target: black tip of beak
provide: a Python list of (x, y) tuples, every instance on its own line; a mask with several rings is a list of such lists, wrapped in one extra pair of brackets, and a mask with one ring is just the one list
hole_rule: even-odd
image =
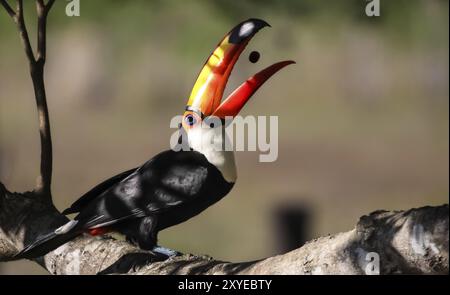
[(272, 27), (265, 21), (260, 19), (252, 18), (242, 22), (235, 27), (231, 30), (229, 38), (229, 42), (235, 44), (239, 44), (256, 34), (259, 30), (265, 27)]

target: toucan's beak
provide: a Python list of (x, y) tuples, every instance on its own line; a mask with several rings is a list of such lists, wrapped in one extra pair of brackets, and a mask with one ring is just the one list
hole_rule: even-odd
[(249, 19), (239, 24), (228, 33), (209, 57), (201, 71), (194, 86), (186, 107), (186, 112), (193, 112), (202, 117), (205, 117), (213, 115), (222, 118), (229, 116), (236, 116), (245, 104), (257, 89), (275, 73), (287, 65), (294, 63), (293, 61), (285, 61), (274, 64), (259, 72), (250, 78), (240, 86), (226, 99), (221, 103), (223, 93), (230, 74), (236, 62), (250, 40), (260, 29), (270, 25), (266, 22), (259, 19)]

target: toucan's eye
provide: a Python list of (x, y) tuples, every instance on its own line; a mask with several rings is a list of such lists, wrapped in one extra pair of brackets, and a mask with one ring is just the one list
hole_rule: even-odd
[(192, 114), (188, 114), (190, 115), (185, 116), (185, 121), (188, 126), (192, 126), (196, 124), (196, 119)]

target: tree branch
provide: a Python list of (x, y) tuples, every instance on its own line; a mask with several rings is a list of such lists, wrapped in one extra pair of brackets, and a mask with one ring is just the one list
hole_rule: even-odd
[(46, 30), (47, 16), (49, 11), (53, 5), (55, 0), (51, 0), (45, 5), (43, 0), (37, 0), (36, 2), (38, 17), (38, 41), (37, 61), (39, 62), (40, 61), (45, 62), (46, 56)]
[(36, 7), (38, 18), (38, 35), (37, 42), (38, 46), (37, 53), (37, 61), (40, 62), (45, 62), (46, 54), (46, 16), (47, 12), (43, 0), (37, 0), (36, 3)]
[(44, 67), (46, 59), (46, 26), (48, 13), (53, 3), (52, 0), (46, 7), (42, 0), (37, 0), (36, 2), (38, 17), (38, 45), (36, 66), (30, 68), (32, 77), (39, 119), (39, 126), (41, 146), (41, 152), (40, 175), (38, 178), (36, 186), (36, 191), (41, 195), (47, 197), (48, 200), (51, 200), (52, 159), (52, 145), (50, 124), (44, 80)]
[(56, 0), (49, 0), (46, 6), (47, 11), (49, 11), (53, 5), (55, 1)]
[(38, 17), (37, 50), (37, 59), (35, 58), (24, 19), (23, 0), (17, 0), (17, 11), (14, 13), (11, 8), (5, 0), (0, 0), (5, 9), (13, 18), (17, 25), (27, 58), (29, 62), (30, 74), (32, 79), (39, 120), (39, 127), (41, 148), (40, 171), (35, 188), (35, 194), (51, 202), (52, 157), (52, 145), (49, 116), (47, 104), (44, 77), (44, 68), (46, 57), (46, 26), (48, 13), (55, 1), (51, 0), (45, 5), (43, 0), (36, 0), (36, 4)]
[(17, 0), (17, 7), (14, 20), (16, 23), (18, 27), (19, 32), (25, 51), (26, 54), (30, 64), (30, 66), (33, 66), (35, 62), (35, 59), (31, 44), (29, 38), (24, 18), (23, 9), (23, 1), (21, 0)]
[(6, 0), (0, 0), (0, 4), (2, 4), (2, 5), (6, 11), (9, 15), (11, 17), (14, 19), (16, 17), (16, 13), (14, 11), (11, 7)]
[[(377, 211), (365, 216), (361, 217), (355, 228), (350, 231), (316, 239), (300, 248), (285, 254), (251, 262), (232, 263), (215, 260), (210, 257), (185, 254), (164, 260), (152, 253), (141, 250), (124, 241), (119, 241), (107, 236), (102, 237), (80, 236), (35, 261), (53, 274), (107, 274), (116, 273), (139, 274), (365, 274), (371, 257), (375, 252), (379, 257), (381, 274), (448, 274), (449, 208), (447, 204), (439, 207), (426, 207), (397, 212)], [(38, 202), (25, 194), (13, 194), (5, 190), (0, 200), (0, 260), (10, 260), (27, 244), (38, 236), (53, 230), (66, 222), (66, 218), (58, 213), (55, 208), (47, 203)]]

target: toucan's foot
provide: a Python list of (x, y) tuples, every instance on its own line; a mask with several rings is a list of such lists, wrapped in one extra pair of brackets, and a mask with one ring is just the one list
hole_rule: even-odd
[(158, 254), (161, 254), (168, 257), (171, 257), (180, 255), (181, 253), (174, 250), (159, 246), (155, 246), (152, 250), (152, 252), (154, 252)]

